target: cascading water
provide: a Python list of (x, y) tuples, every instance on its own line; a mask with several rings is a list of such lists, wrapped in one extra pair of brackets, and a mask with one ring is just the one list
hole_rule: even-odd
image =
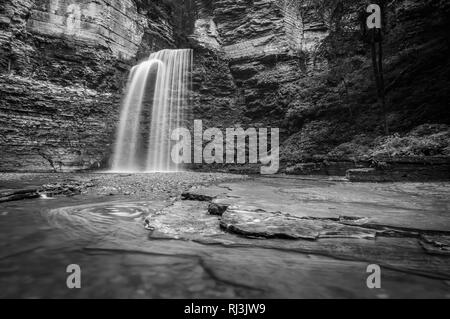
[[(192, 50), (188, 49), (180, 49), (178, 50), (164, 50), (151, 54), (149, 59), (132, 68), (127, 85), (125, 98), (122, 107), (112, 164), (112, 170), (116, 172), (138, 172), (142, 171), (155, 172), (178, 171), (182, 169), (171, 160), (171, 150), (172, 142), (170, 138), (172, 130), (180, 126), (184, 122), (188, 105), (188, 90), (191, 82)], [(144, 132), (143, 117), (149, 95), (151, 99), (151, 110), (147, 110), (150, 123), (148, 130)]]

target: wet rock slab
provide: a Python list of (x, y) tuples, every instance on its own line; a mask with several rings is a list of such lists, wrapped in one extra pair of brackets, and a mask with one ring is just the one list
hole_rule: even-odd
[(421, 245), (429, 254), (446, 255), (450, 256), (450, 235), (421, 235), (420, 239), (420, 243)]
[(375, 230), (342, 224), (329, 220), (312, 219), (295, 217), (290, 215), (279, 212), (268, 212), (261, 210), (252, 210), (236, 207), (229, 207), (223, 214), (220, 223), (221, 227), (229, 231), (251, 237), (277, 238), (294, 239), (302, 239), (315, 240), (319, 238), (353, 238), (374, 239), (377, 233)]
[[(445, 195), (450, 186), (445, 183), (428, 183), (354, 184), (323, 179), (297, 178), (258, 178), (237, 183), (224, 183), (217, 185), (217, 189), (225, 189), (226, 193), (219, 193), (211, 198), (207, 209), (210, 214), (219, 216), (219, 224), (226, 233), (214, 238), (198, 237), (196, 241), (206, 244), (215, 245), (219, 244), (229, 247), (262, 247), (269, 249), (324, 255), (345, 260), (359, 260), (377, 264), (404, 272), (422, 275), (429, 277), (450, 280), (450, 260), (448, 256), (450, 227), (448, 211), (449, 201)], [(208, 191), (201, 188), (188, 190), (191, 193)], [(191, 198), (195, 198), (196, 194), (190, 194)]]
[[(219, 214), (226, 207), (232, 206), (249, 207), (270, 212), (278, 211), (298, 217), (339, 220), (345, 220), (350, 224), (358, 223), (375, 228), (389, 227), (394, 229), (411, 231), (450, 232), (449, 203), (448, 196), (450, 192), (450, 183), (389, 183), (383, 184), (361, 183), (352, 183), (321, 179), (271, 177), (273, 178), (260, 178), (234, 183), (222, 183), (217, 186), (228, 191), (211, 198), (212, 208)], [(208, 190), (199, 188), (188, 191), (193, 198), (197, 192), (202, 194)]]
[(31, 187), (15, 189), (0, 189), (0, 202), (16, 201), (18, 200), (38, 198), (42, 196), (46, 196), (51, 197), (58, 195), (72, 196), (80, 194), (88, 188), (93, 186), (93, 183), (89, 180), (67, 180), (62, 182), (58, 182)]
[[(1, 220), (0, 297), (19, 297), (202, 298), (450, 298), (450, 257), (447, 253), (448, 243), (444, 212), (447, 206), (446, 185), (432, 184), (371, 185), (361, 184), (357, 187), (341, 182), (314, 179), (266, 178), (223, 183), (219, 178), (217, 186), (197, 186), (191, 189), (189, 184), (183, 184), (188, 193), (198, 191), (209, 198), (183, 196), (171, 197), (173, 185), (185, 180), (190, 174), (177, 178), (173, 176), (134, 177), (109, 175), (103, 182), (96, 180), (92, 192), (106, 185), (129, 187), (124, 181), (144, 183), (166, 181), (158, 187), (171, 193), (159, 199), (134, 200), (112, 197), (101, 198), (101, 202), (84, 203), (88, 195), (58, 198), (48, 201), (33, 199), (0, 204)], [(83, 265), (83, 289), (75, 291), (64, 289), (65, 277), (54, 274), (64, 273), (68, 261)], [(382, 289), (368, 289), (366, 285), (368, 264), (379, 264), (382, 270)], [(417, 221), (407, 219), (420, 210), (411, 208), (424, 198), (420, 212), (429, 219), (422, 229)], [(386, 221), (389, 213), (394, 217), (396, 227), (375, 222)], [(41, 203), (51, 203), (53, 209), (36, 212)], [(384, 199), (389, 205), (375, 205), (371, 196)], [(403, 215), (395, 215), (390, 206), (403, 209)]]
[(40, 196), (37, 188), (29, 188), (27, 189), (15, 189), (9, 190), (11, 189), (1, 190), (0, 193), (0, 203), (5, 202), (19, 200), (26, 199), (37, 198)]
[(218, 223), (218, 218), (207, 213), (208, 203), (200, 201), (192, 201), (186, 200), (184, 201), (177, 201), (161, 210), (148, 215), (145, 220), (145, 228), (151, 231), (150, 238), (193, 239), (203, 238), (217, 235), (221, 233)]

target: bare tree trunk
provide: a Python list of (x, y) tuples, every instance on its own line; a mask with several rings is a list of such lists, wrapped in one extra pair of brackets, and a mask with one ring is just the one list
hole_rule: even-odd
[(380, 95), (381, 101), (383, 114), (384, 118), (384, 122), (385, 134), (388, 135), (389, 133), (386, 104), (385, 91), (384, 75), (383, 66), (383, 56), (382, 39), (381, 30), (380, 32), (380, 38), (379, 42), (378, 55), (379, 55), (378, 59), (379, 67), (378, 65), (379, 73), (380, 91), (381, 97)]
[(378, 55), (377, 53), (377, 49), (376, 32), (379, 32), (374, 28), (371, 32), (371, 45), (372, 61), (376, 83), (377, 89), (377, 95), (379, 104), (382, 110), (384, 121), (384, 130), (386, 135), (390, 134), (388, 126), (386, 104), (384, 83), (383, 66), (383, 55), (381, 35), (378, 43)]
[(353, 114), (351, 105), (350, 104), (349, 92), (347, 83), (345, 79), (345, 77), (343, 77), (342, 80), (344, 86), (346, 98), (346, 103), (349, 110), (350, 116), (350, 118), (353, 118)]

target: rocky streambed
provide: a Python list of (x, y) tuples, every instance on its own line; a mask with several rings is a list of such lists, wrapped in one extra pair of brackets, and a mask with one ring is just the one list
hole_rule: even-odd
[[(166, 174), (1, 174), (1, 194), (14, 194), (14, 190), (36, 189), (37, 198), (3, 201), (0, 205), (1, 250), (0, 259), (0, 297), (38, 297), (199, 298), (343, 298), (450, 297), (450, 248), (449, 183), (350, 183), (342, 179), (298, 176), (252, 177), (237, 175), (182, 172)], [(66, 266), (77, 263), (82, 271), (81, 289), (67, 289), (66, 284)], [(367, 266), (373, 264), (381, 266), (381, 289), (369, 289), (366, 284)]]

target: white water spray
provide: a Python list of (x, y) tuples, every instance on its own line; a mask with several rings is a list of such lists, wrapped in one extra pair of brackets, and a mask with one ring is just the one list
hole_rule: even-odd
[[(182, 169), (172, 161), (171, 156), (172, 141), (170, 137), (172, 130), (180, 126), (184, 122), (188, 104), (188, 90), (191, 82), (192, 50), (187, 49), (179, 50), (164, 50), (151, 54), (148, 60), (132, 68), (128, 81), (125, 98), (123, 103), (112, 162), (112, 170), (116, 172), (159, 172), (178, 171)], [(150, 127), (148, 132), (143, 132), (142, 123), (143, 110), (147, 105), (145, 101), (153, 87), (153, 93), (151, 107), (149, 114)]]

